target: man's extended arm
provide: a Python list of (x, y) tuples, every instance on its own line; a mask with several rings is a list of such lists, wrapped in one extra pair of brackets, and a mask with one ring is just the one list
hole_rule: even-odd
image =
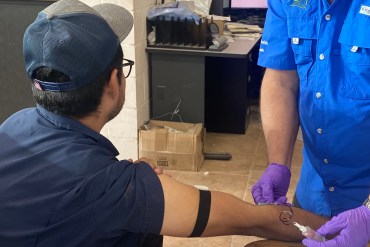
[(289, 187), (291, 174), (290, 169), (295, 143), (299, 125), (298, 110), (298, 102), (297, 102), (299, 82), (298, 76), (296, 71), (278, 70), (267, 69), (263, 81), (261, 91), (261, 114), (264, 133), (266, 141), (269, 166), (261, 177), (252, 188), (252, 193), (255, 203), (269, 203), (273, 202), (281, 204), (287, 202), (286, 194)]
[[(293, 225), (285, 226), (279, 219), (281, 212), (290, 210), (285, 206), (272, 205), (258, 206), (246, 202), (232, 195), (221, 192), (211, 191), (211, 208), (208, 223), (201, 237), (228, 235), (253, 235), (267, 238), (291, 241), (298, 241), (304, 238), (298, 230)], [(165, 175), (160, 175), (159, 177), (164, 191), (165, 205), (164, 221), (162, 227), (161, 234), (170, 236), (187, 237), (190, 235), (194, 228), (198, 212), (199, 200), (199, 191), (194, 187), (183, 184)], [(293, 208), (294, 215), (293, 219), (298, 222), (316, 229), (327, 221), (325, 219), (301, 209)]]
[(287, 71), (267, 69), (262, 83), (261, 92), (261, 115), (263, 127), (267, 145), (268, 159), (269, 163), (278, 163), (290, 167), (299, 125), (298, 112), (298, 104), (297, 102), (299, 82), (298, 76), (296, 71)]

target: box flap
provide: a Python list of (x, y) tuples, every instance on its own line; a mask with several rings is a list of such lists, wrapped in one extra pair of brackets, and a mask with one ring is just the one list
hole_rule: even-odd
[(165, 151), (167, 146), (167, 132), (169, 132), (165, 129), (145, 130), (141, 129), (139, 133), (139, 149), (143, 150), (154, 151)]

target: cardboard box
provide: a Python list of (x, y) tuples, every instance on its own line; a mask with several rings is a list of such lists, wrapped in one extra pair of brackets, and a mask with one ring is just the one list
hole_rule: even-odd
[(139, 157), (146, 157), (154, 161), (157, 166), (166, 169), (170, 169), (186, 171), (199, 171), (203, 161), (204, 135), (204, 131), (203, 124), (197, 124), (163, 121), (152, 120), (146, 125), (139, 128)]

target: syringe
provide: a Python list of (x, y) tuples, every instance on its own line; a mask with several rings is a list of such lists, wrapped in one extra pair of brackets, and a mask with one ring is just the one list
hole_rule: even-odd
[(298, 223), (297, 222), (293, 221), (294, 226), (296, 226), (302, 233), (302, 235), (306, 236), (306, 237), (317, 241), (322, 242), (326, 241), (325, 237), (320, 234), (312, 229), (310, 227), (301, 225)]

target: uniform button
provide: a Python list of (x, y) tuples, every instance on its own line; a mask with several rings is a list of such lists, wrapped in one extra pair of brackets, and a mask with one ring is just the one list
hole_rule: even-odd
[(331, 20), (331, 15), (329, 14), (328, 13), (325, 17), (325, 18), (327, 21)]
[(317, 132), (318, 134), (322, 134), (323, 133), (323, 129), (319, 128), (318, 127)]
[(330, 187), (329, 190), (331, 192), (332, 192), (336, 189), (334, 187)]
[(323, 160), (325, 164), (328, 164), (329, 162), (329, 160), (327, 159), (325, 159)]
[(316, 98), (319, 99), (322, 97), (322, 94), (319, 92), (316, 93)]
[(319, 60), (324, 60), (325, 59), (325, 55), (324, 54), (320, 54), (319, 58), (321, 59)]

